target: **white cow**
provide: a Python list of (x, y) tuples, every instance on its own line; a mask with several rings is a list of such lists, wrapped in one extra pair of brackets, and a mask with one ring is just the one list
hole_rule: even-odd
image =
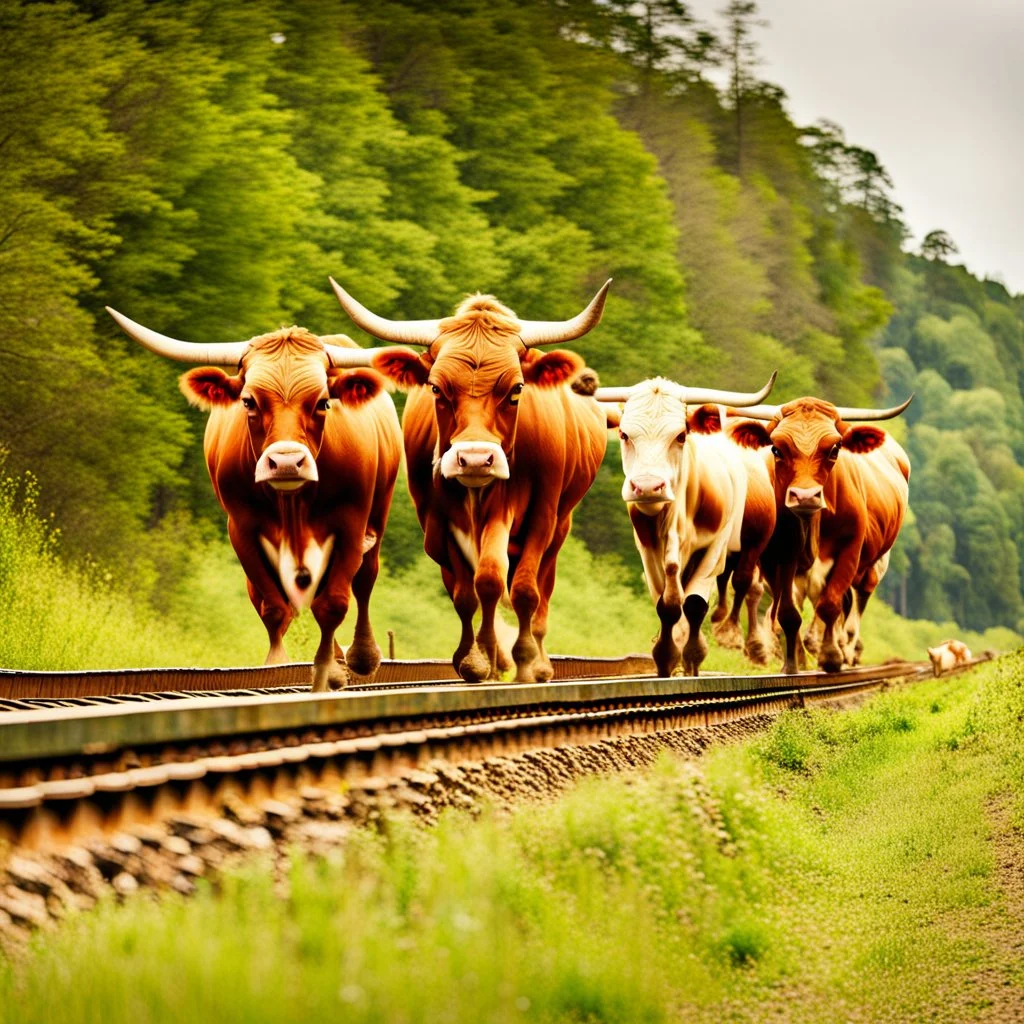
[[(690, 388), (662, 378), (649, 379), (631, 388), (598, 388), (595, 398), (609, 404), (608, 423), (619, 427), (624, 475), (622, 496), (627, 506), (650, 593), (662, 625), (652, 651), (659, 676), (669, 676), (682, 660), (684, 673), (696, 675), (709, 647), (701, 632), (711, 588), (724, 568), (728, 552), (740, 550), (748, 474), (744, 459), (731, 441), (720, 433), (695, 433), (688, 426), (688, 407), (709, 403), (743, 407), (759, 403), (774, 384), (775, 374), (763, 390), (749, 394)], [(684, 636), (681, 620), (684, 616), (689, 632)], [(614, 404), (624, 402), (621, 412)]]

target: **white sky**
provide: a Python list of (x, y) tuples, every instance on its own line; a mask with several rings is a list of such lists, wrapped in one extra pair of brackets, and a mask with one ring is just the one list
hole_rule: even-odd
[[(801, 126), (826, 117), (842, 126), (848, 142), (873, 150), (894, 179), (896, 201), (903, 207), (914, 249), (930, 229), (948, 230), (961, 252), (952, 262), (963, 262), (975, 273), (1001, 279), (1013, 293), (1024, 289), (1024, 0), (758, 0), (761, 14), (770, 24), (756, 33), (764, 63), (758, 76), (785, 89), (791, 114)], [(726, 0), (690, 0), (695, 17), (720, 28), (717, 12)]]

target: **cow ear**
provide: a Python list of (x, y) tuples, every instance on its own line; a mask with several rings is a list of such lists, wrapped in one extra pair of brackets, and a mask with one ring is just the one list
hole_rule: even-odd
[(870, 452), (883, 445), (888, 436), (883, 429), (869, 425), (858, 425), (848, 428), (843, 435), (842, 442), (843, 449), (855, 454), (862, 454)]
[(429, 375), (429, 370), (418, 353), (406, 348), (388, 348), (372, 357), (372, 367), (400, 388), (407, 389), (426, 383)]
[(585, 362), (578, 354), (564, 350), (555, 350), (541, 355), (537, 358), (524, 362), (522, 366), (525, 382), (545, 389), (565, 384), (577, 376), (585, 367)]
[(235, 402), (241, 393), (244, 383), (242, 376), (229, 376), (223, 369), (216, 367), (199, 367), (186, 372), (179, 380), (180, 389), (189, 402), (201, 409), (208, 411), (218, 406), (227, 406)]
[(733, 442), (743, 447), (757, 449), (769, 446), (771, 442), (771, 434), (761, 422), (754, 420), (742, 420), (729, 425), (726, 432)]
[(687, 419), (688, 430), (698, 434), (711, 434), (720, 432), (722, 428), (721, 416), (718, 406), (711, 404), (705, 404), (695, 408), (689, 412)]
[(610, 403), (601, 403), (601, 410), (605, 413), (606, 421), (606, 425), (608, 429), (616, 429), (620, 426), (622, 414), (622, 410), (619, 405)]
[(330, 395), (347, 405), (358, 406), (373, 398), (385, 389), (386, 383), (382, 376), (371, 369), (358, 368), (338, 371), (329, 375), (328, 388)]

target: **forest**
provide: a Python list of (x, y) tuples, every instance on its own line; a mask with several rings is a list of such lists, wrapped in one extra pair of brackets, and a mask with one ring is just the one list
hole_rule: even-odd
[[(753, 0), (730, 0), (713, 25), (698, 24), (682, 0), (290, 0), (67, 0), (59, 3), (4, 0), (0, 10), (0, 600), (26, 641), (0, 641), (0, 664), (31, 661), (31, 624), (59, 588), (69, 617), (85, 592), (103, 598), (82, 629), (104, 627), (98, 658), (125, 640), (129, 615), (143, 633), (190, 639), (137, 657), (193, 657), (229, 632), (245, 638), (219, 655), (262, 657), (261, 628), (247, 601), (202, 460), (203, 415), (187, 407), (176, 386), (181, 369), (132, 345), (103, 313), (105, 303), (166, 334), (198, 341), (237, 341), (292, 323), (366, 342), (342, 314), (326, 282), (329, 273), (374, 310), (390, 317), (442, 317), (469, 291), (492, 292), (527, 318), (570, 317), (608, 276), (615, 279), (602, 326), (578, 345), (605, 385), (629, 384), (656, 373), (712, 387), (753, 388), (778, 367), (777, 401), (811, 393), (845, 405), (916, 400), (892, 429), (912, 456), (911, 515), (880, 593), (901, 615), (970, 628), (1024, 630), (1024, 298), (957, 265), (956, 243), (938, 226), (921, 243), (911, 241), (882, 155), (860, 147), (835, 123), (794, 124), (782, 89), (762, 79), (757, 37), (765, 28)], [(641, 575), (619, 493), (619, 452), (612, 442), (597, 485), (580, 507), (566, 559), (568, 578), (615, 598), (638, 622), (616, 648), (645, 646)], [(398, 492), (385, 544), (385, 573), (376, 603), (379, 635), (394, 603), (412, 635), (419, 607), (443, 606), (439, 578), (426, 561), (408, 495)]]

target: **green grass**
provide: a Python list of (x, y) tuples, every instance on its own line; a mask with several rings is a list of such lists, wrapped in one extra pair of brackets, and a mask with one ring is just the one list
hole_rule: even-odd
[(961, 676), (882, 695), (855, 712), (790, 713), (755, 741), (714, 751), (697, 766), (666, 758), (647, 774), (589, 781), (555, 802), (475, 821), (451, 812), (429, 831), (398, 816), (379, 834), (360, 832), (333, 861), (296, 859), (288, 898), (277, 898), (268, 868), (258, 864), (228, 878), (219, 894), (206, 887), (192, 901), (138, 899), (72, 920), (53, 936), (40, 936), (26, 956), (0, 969), (0, 1022), (300, 1021), (334, 1017), (349, 1022), (556, 1022), (761, 1021), (782, 1013), (788, 1021), (975, 1019), (990, 997), (973, 983), (985, 969), (1002, 992), (1024, 997), (1014, 953), (999, 948), (1001, 901), (994, 874), (992, 801), (1001, 800), (1019, 824), (1024, 806), (1024, 654)]
[[(225, 539), (201, 535), (193, 524), (169, 522), (148, 536), (148, 546), (134, 580), (116, 579), (100, 565), (72, 565), (61, 557), (58, 528), (37, 512), (37, 496), (32, 481), (3, 477), (3, 461), (0, 457), (0, 667), (49, 670), (183, 665), (206, 666), (260, 664), (266, 655), (267, 636), (247, 596), (244, 575)], [(582, 542), (570, 536), (561, 553), (549, 624), (548, 648), (551, 653), (609, 656), (649, 651), (658, 622), (652, 605), (630, 582), (641, 574), (640, 562), (624, 567), (616, 557), (593, 557)], [(423, 553), (393, 573), (385, 562), (372, 599), (372, 619), (380, 647), (387, 650), (387, 631), (394, 631), (398, 658), (449, 658), (458, 641), (458, 621), (435, 566)], [(920, 660), (926, 646), (962, 632), (951, 625), (907, 622), (876, 601), (865, 619), (866, 660), (877, 661), (893, 656)], [(311, 660), (320, 634), (308, 611), (292, 625), (285, 643), (293, 660)], [(741, 653), (712, 644), (706, 671), (754, 672)], [(1020, 640), (1009, 630), (965, 637), (974, 648), (1012, 649)], [(338, 631), (341, 643), (349, 643), (355, 615)]]

